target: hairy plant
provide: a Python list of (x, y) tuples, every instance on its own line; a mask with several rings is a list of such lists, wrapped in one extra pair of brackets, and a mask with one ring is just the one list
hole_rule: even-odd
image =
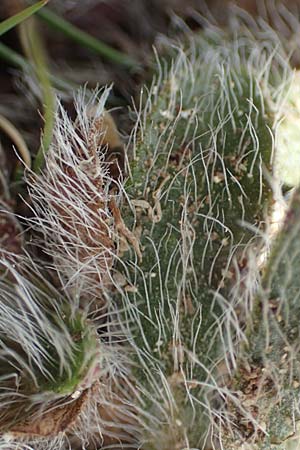
[[(0, 424), (3, 448), (18, 448), (23, 445), (27, 448), (81, 448), (85, 445), (94, 448), (104, 443), (108, 445), (129, 439), (134, 422), (131, 409), (123, 406), (129, 394), (133, 396), (131, 386), (127, 386), (128, 366), (127, 358), (119, 349), (122, 336), (107, 295), (112, 285), (112, 262), (116, 253), (117, 234), (113, 229), (120, 227), (130, 240), (131, 235), (117, 215), (118, 187), (121, 176), (123, 149), (110, 115), (103, 110), (110, 89), (102, 93), (95, 93), (87, 102), (85, 89), (79, 94), (77, 100), (78, 117), (73, 124), (62, 107), (58, 105), (54, 140), (47, 156), (45, 170), (40, 178), (28, 171), (28, 181), (35, 214), (34, 218), (28, 220), (28, 224), (38, 237), (31, 242), (38, 248), (30, 250), (32, 254), (40, 254), (43, 259), (31, 258), (2, 251), (0, 264), (1, 274), (1, 328), (0, 333), (2, 357), (1, 372), (1, 388), (2, 396)], [(10, 223), (8, 213), (3, 211), (3, 226)], [(114, 144), (113, 151), (107, 152), (107, 139)], [(112, 136), (105, 130), (109, 124)], [(4, 242), (2, 247), (11, 248)]]
[[(233, 29), (223, 32), (210, 25), (181, 46), (171, 46), (169, 60), (160, 62), (151, 87), (143, 90), (126, 156), (112, 118), (104, 108), (110, 89), (89, 94), (84, 88), (75, 98), (76, 118), (72, 121), (58, 101), (53, 141), (45, 157), (45, 167), (39, 176), (29, 172), (27, 176), (34, 215), (29, 224), (38, 237), (34, 239), (40, 250), (40, 259), (3, 253), (0, 333), (4, 364), (1, 373), (3, 401), (0, 418), (3, 448), (125, 448), (150, 450), (217, 449), (295, 449), (298, 444), (299, 399), (298, 296), (299, 191), (295, 192), (280, 232), (274, 236), (274, 223), (279, 206), (286, 203), (281, 191), (282, 185), (295, 185), (299, 181), (297, 135), (299, 107), (294, 93), (299, 91), (299, 78), (292, 73), (284, 47), (274, 32), (267, 32), (258, 25), (251, 31), (239, 21)], [(293, 148), (293, 175), (286, 163)], [(14, 324), (7, 333), (7, 323)], [(36, 267), (43, 264), (43, 272)]]
[[(1, 280), (0, 284), (1, 308), (0, 334), (1, 338), (1, 430), (4, 435), (46, 435), (59, 431), (63, 423), (75, 421), (70, 406), (70, 398), (91, 384), (94, 372), (98, 369), (100, 363), (99, 348), (95, 330), (87, 319), (87, 313), (76, 308), (72, 299), (63, 296), (41, 275), (37, 266), (28, 258), (4, 253), (1, 260)], [(41, 416), (46, 418), (42, 425), (40, 420)]]
[(117, 285), (116, 303), (122, 298), (125, 311), (121, 317), (129, 327), (126, 331), (135, 353), (133, 370), (140, 392), (137, 414), (146, 417), (147, 426), (142, 434), (142, 449), (208, 448), (222, 444), (222, 435), (217, 435), (218, 425), (234, 420), (222, 405), (226, 400), (235, 404), (237, 412), (251, 423), (255, 429), (259, 428), (254, 416), (226, 386), (226, 380), (235, 372), (237, 343), (245, 339), (243, 325), (250, 314), (253, 296), (257, 288), (259, 269), (258, 260), (262, 253), (262, 244), (268, 244), (266, 223), (270, 220), (273, 198), (271, 186), (271, 175), (276, 129), (291, 73), (284, 56), (274, 50), (274, 37), (261, 42), (260, 37), (249, 37), (241, 28), (236, 38), (210, 29), (191, 41), (191, 45), (180, 52), (166, 73), (161, 66), (158, 79), (154, 81), (144, 105), (138, 113), (133, 138), (134, 153), (130, 178), (125, 187), (128, 198), (121, 211), (128, 224), (139, 237), (142, 259), (138, 259), (130, 249), (122, 253), (117, 267), (124, 277), (123, 286)]

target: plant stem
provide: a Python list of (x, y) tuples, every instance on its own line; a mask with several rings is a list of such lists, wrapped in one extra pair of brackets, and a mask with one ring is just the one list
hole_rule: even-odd
[(55, 98), (50, 79), (47, 66), (47, 58), (40, 35), (37, 30), (35, 21), (31, 18), (20, 25), (21, 37), (21, 41), (28, 58), (34, 63), (35, 72), (40, 84), (41, 91), (42, 91), (44, 117), (44, 127), (41, 144), (34, 162), (34, 171), (39, 172), (42, 166), (44, 159), (44, 155), (47, 151), (51, 143), (52, 139), (54, 123), (55, 105)]

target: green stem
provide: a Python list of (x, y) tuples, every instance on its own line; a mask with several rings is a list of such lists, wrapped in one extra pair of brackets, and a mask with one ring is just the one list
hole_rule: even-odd
[(39, 172), (43, 164), (44, 158), (44, 154), (47, 152), (52, 140), (54, 124), (55, 106), (55, 98), (50, 79), (47, 64), (47, 56), (43, 46), (43, 43), (36, 27), (35, 21), (32, 18), (20, 25), (21, 39), (25, 52), (34, 65), (36, 75), (39, 81), (42, 93), (44, 126), (41, 145), (36, 156), (33, 167), (35, 172)]
[(81, 30), (67, 21), (57, 15), (48, 9), (43, 10), (39, 11), (39, 17), (45, 21), (48, 25), (63, 32), (64, 34), (80, 44), (86, 47), (107, 59), (113, 62), (130, 68), (134, 68), (138, 65), (137, 61), (102, 42), (85, 32)]

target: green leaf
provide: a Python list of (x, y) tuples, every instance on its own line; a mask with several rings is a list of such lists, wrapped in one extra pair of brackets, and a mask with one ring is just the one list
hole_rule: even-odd
[[(1, 59), (11, 64), (16, 67), (28, 72), (36, 71), (36, 66), (31, 62), (30, 62), (25, 58), (15, 51), (1, 42), (0, 43), (0, 59)], [(49, 72), (49, 77), (53, 85), (62, 91), (68, 91), (73, 90), (78, 88), (78, 86), (70, 81), (60, 78), (50, 73)]]
[(39, 17), (45, 21), (50, 26), (60, 31), (81, 45), (86, 47), (108, 60), (121, 65), (132, 68), (137, 68), (139, 63), (130, 57), (111, 47), (73, 25), (64, 19), (48, 9), (45, 9), (39, 12)]
[(34, 14), (44, 6), (48, 3), (48, 0), (43, 0), (31, 6), (1, 22), (0, 25), (0, 36), (21, 23), (22, 22)]

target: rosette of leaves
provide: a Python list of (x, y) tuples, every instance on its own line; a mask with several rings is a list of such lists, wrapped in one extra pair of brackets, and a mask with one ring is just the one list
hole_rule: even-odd
[(73, 425), (84, 403), (87, 389), (91, 387), (94, 381), (94, 373), (101, 370), (100, 350), (95, 327), (89, 322), (86, 312), (77, 308), (72, 300), (58, 291), (43, 277), (38, 268), (27, 256), (17, 256), (4, 252), (1, 259), (0, 303), (1, 312), (0, 319), (1, 374), (0, 378), (1, 394), (1, 408), (0, 421), (1, 437), (0, 444), (5, 445), (6, 440), (44, 438), (51, 438)]

